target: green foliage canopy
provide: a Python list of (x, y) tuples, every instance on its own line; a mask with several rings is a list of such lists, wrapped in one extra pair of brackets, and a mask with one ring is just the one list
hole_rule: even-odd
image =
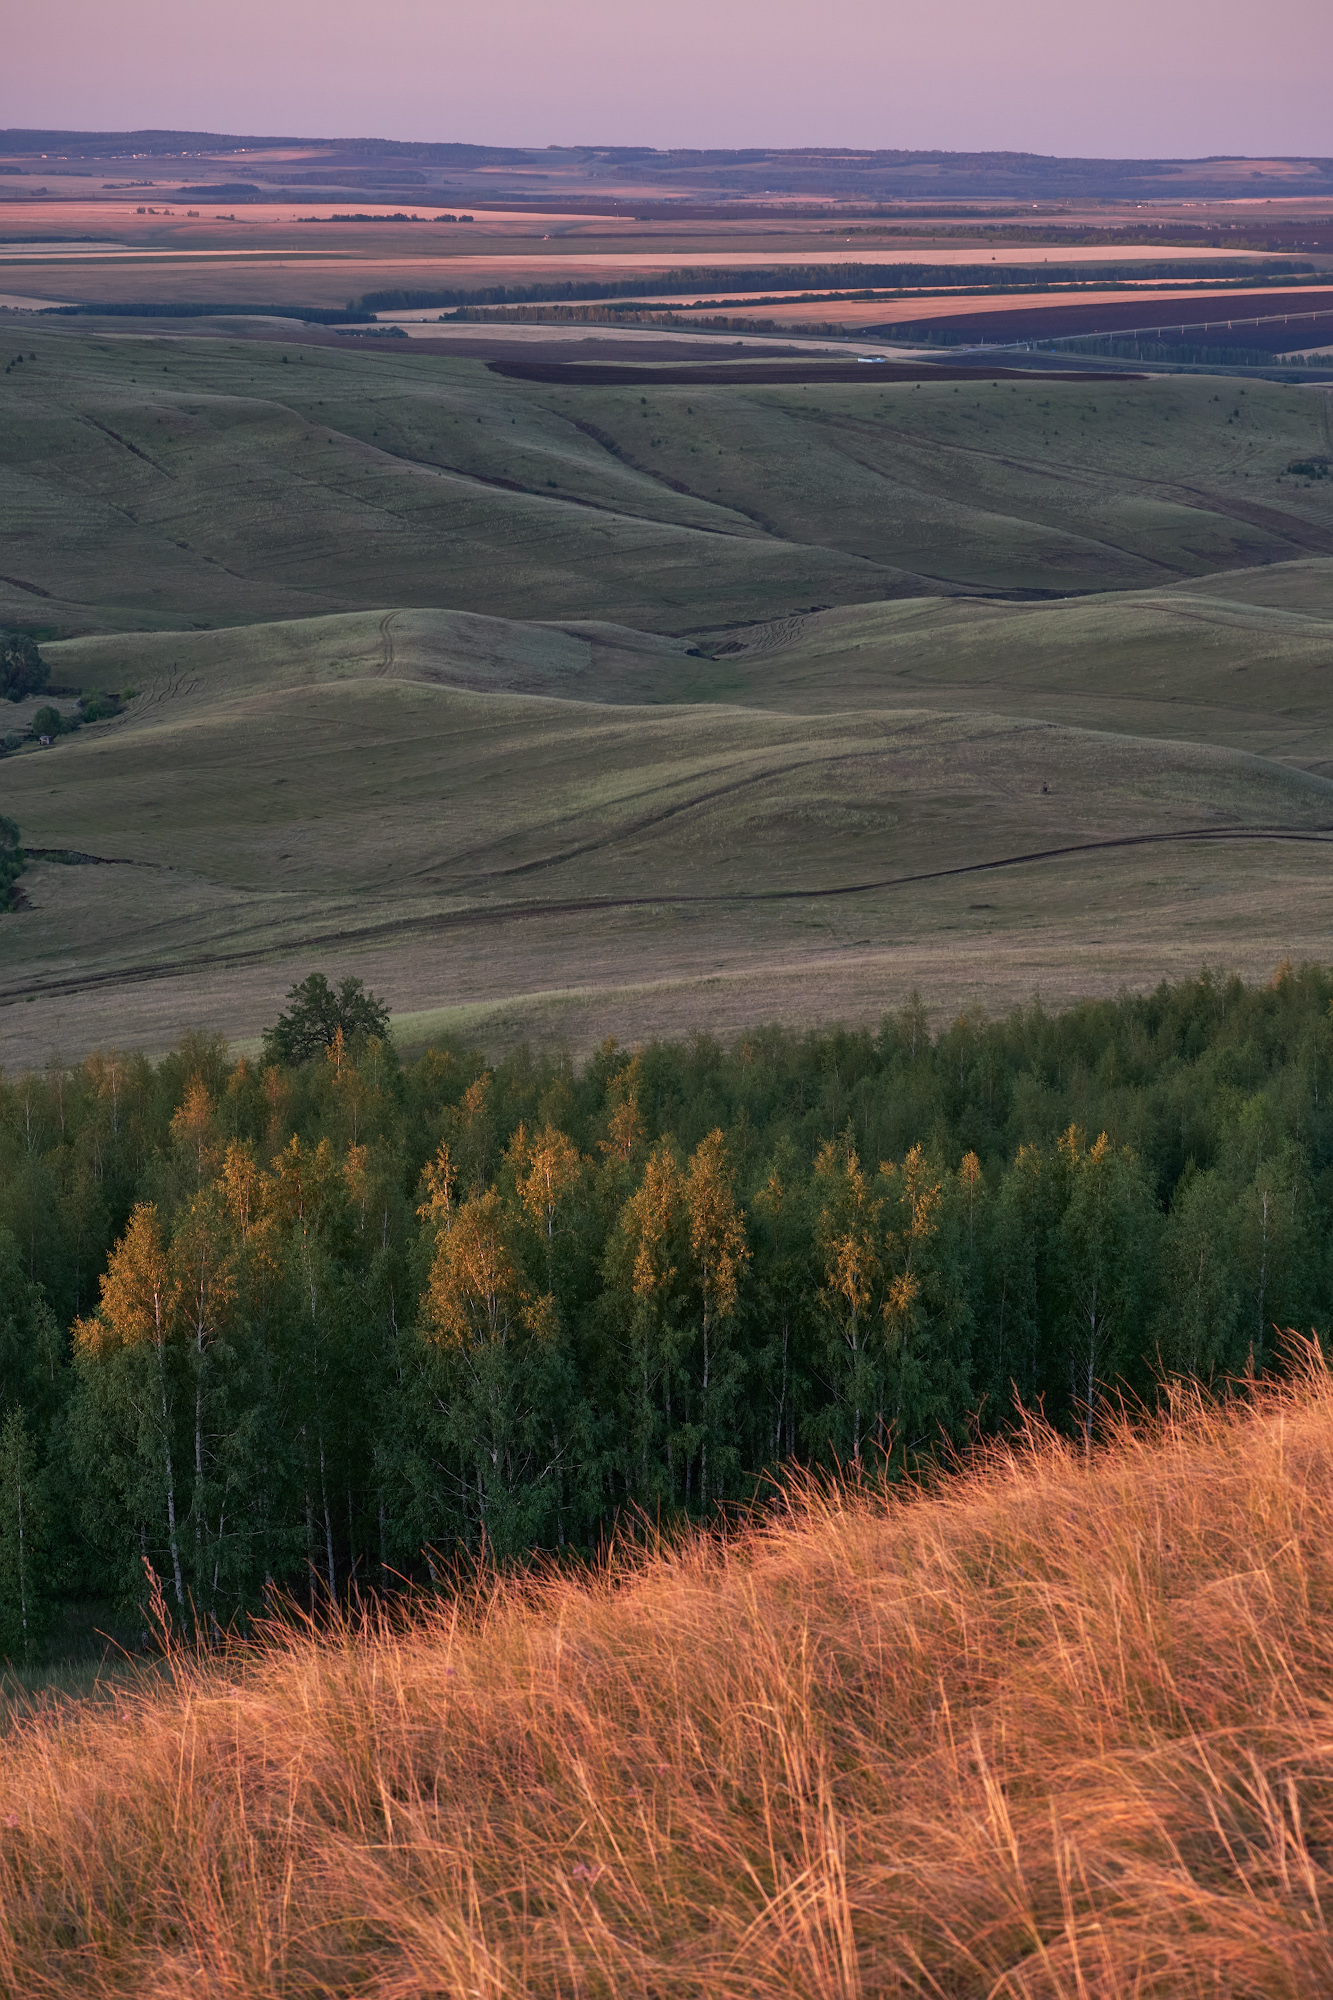
[(33, 639), (26, 633), (0, 629), (0, 693), (13, 702), (43, 691), (47, 684), (49, 672)]
[(174, 1612), (208, 1631), (259, 1606), (271, 1584), (324, 1597), (439, 1574), (439, 1561), (595, 1549), (626, 1520), (693, 1515), (752, 1500), (784, 1465), (893, 1477), (1039, 1408), (1057, 1428), (1088, 1437), (1119, 1388), (1151, 1399), (1165, 1370), (1225, 1387), (1282, 1365), (1281, 1329), (1333, 1331), (1333, 973), (1285, 969), (1263, 990), (1203, 978), (1050, 1016), (1037, 1005), (996, 1023), (967, 1014), (936, 1035), (916, 1002), (870, 1031), (754, 1032), (729, 1051), (705, 1037), (628, 1052), (609, 1042), (583, 1067), (523, 1050), (494, 1066), (462, 1045), (431, 1048), (407, 1067), (369, 1023), (380, 1003), (352, 982), (301, 981), (288, 1011), (300, 1060), (255, 1066), (194, 1037), (157, 1064), (111, 1051), (0, 1082), (0, 1648), (15, 1658), (71, 1600), (141, 1598), (146, 1554)]
[(0, 814), (0, 911), (12, 907), (15, 883), (26, 865), (26, 857), (22, 847), (19, 827), (12, 819)]
[(289, 1008), (263, 1037), (264, 1054), (270, 1061), (292, 1065), (302, 1064), (334, 1044), (340, 1031), (347, 1045), (361, 1038), (388, 1034), (389, 1010), (353, 976), (342, 979), (335, 993), (324, 974), (314, 973), (288, 990)]

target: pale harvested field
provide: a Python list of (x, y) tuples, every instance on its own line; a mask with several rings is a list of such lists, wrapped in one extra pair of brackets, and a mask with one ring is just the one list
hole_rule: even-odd
[[(507, 346), (592, 345), (603, 351), (609, 342), (624, 350), (625, 360), (638, 359), (635, 349), (691, 346), (700, 359), (719, 349), (719, 337), (713, 333), (677, 328), (639, 327), (568, 322), (548, 323), (440, 320), (432, 308), (412, 316), (386, 313), (378, 315), (379, 322), (401, 326), (407, 338), (458, 345), (483, 341)], [(762, 334), (726, 335), (727, 348), (743, 348), (767, 354), (827, 354), (846, 359), (847, 349), (840, 339), (791, 338)], [(210, 321), (210, 331), (226, 333), (221, 321)], [(875, 342), (876, 351), (894, 352), (884, 342)], [(664, 358), (655, 350), (652, 359)]]
[[(644, 217), (480, 208), (470, 223), (435, 222), (434, 215), (468, 209), (466, 202), (432, 203), (408, 192), (379, 199), (365, 194), (332, 202), (229, 204), (223, 199), (185, 203), (164, 189), (69, 199), (23, 201), (0, 187), (0, 242), (37, 234), (106, 237), (130, 247), (189, 249), (261, 243), (279, 233), (286, 241), (316, 248), (331, 238), (341, 246), (397, 246), (408, 232), (458, 244), (465, 253), (486, 247), (492, 238), (526, 248), (546, 242), (558, 246), (536, 254), (557, 255), (560, 243), (630, 252), (635, 242), (651, 246), (649, 254), (717, 258), (728, 244), (763, 261), (776, 251), (810, 261), (822, 254), (838, 260), (848, 255), (952, 261), (995, 254), (1001, 261), (1132, 261), (1138, 258), (1244, 256), (1245, 250), (1147, 245), (1005, 244), (993, 235), (969, 236), (956, 218), (922, 216), (909, 227), (897, 220), (881, 232), (857, 222), (844, 233), (830, 214)], [(1044, 224), (1113, 225), (1143, 218), (1100, 211), (1039, 218)], [(377, 222), (337, 223), (331, 218), (353, 211), (382, 219)], [(400, 211), (421, 217), (415, 225), (385, 220)]]

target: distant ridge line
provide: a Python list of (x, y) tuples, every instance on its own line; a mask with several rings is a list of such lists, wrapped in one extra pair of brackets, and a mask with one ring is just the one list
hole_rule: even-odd
[[(361, 168), (378, 159), (413, 162), (442, 171), (505, 167), (557, 177), (582, 169), (585, 194), (600, 181), (632, 171), (643, 181), (665, 183), (677, 196), (696, 197), (707, 186), (714, 198), (843, 194), (934, 201), (954, 195), (1022, 196), (1249, 195), (1264, 193), (1323, 195), (1333, 192), (1333, 158), (1318, 155), (1266, 156), (1223, 154), (1192, 158), (1093, 158), (1006, 151), (980, 152), (851, 148), (661, 148), (616, 146), (520, 147), (337, 136), (231, 134), (153, 129), (89, 132), (7, 127), (0, 131), (0, 153), (53, 157), (40, 164), (40, 172), (53, 177), (76, 160), (245, 153), (245, 173), (263, 178), (263, 163), (250, 156), (268, 149), (300, 147), (307, 156), (303, 181), (317, 166)], [(559, 202), (562, 190), (552, 186), (542, 194)]]

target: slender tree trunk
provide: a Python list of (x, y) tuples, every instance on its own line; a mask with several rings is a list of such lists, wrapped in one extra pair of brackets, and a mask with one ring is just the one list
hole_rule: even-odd
[(179, 1549), (173, 1462), (170, 1441), (170, 1418), (162, 1351), (159, 1343), (157, 1351), (162, 1408), (167, 1510), (174, 1585), (179, 1610), (184, 1611), (184, 1591)]
[(21, 1444), (18, 1454), (16, 1488), (16, 1504), (18, 1547), (18, 1572), (24, 1659), (26, 1666), (29, 1656), (28, 1615), (26, 1589), (26, 1564), (25, 1527), (23, 1513), (23, 1478)]
[(997, 1334), (998, 1378), (1002, 1384), (1004, 1373), (1004, 1354), (1005, 1310), (1007, 1299), (1007, 1282), (1008, 1274), (1006, 1269), (1002, 1274)]
[(327, 1485), (325, 1447), (321, 1423), (318, 1438), (319, 1457), (321, 1478), (321, 1494), (323, 1509), (326, 1545), (327, 1572), (331, 1603), (336, 1601), (336, 1580), (331, 1520)]
[[(169, 1440), (164, 1437), (167, 1503), (170, 1547), (172, 1560), (174, 1586), (179, 1609), (184, 1610), (184, 1595), (177, 1526), (173, 1463)], [(168, 1417), (167, 1401), (164, 1393), (163, 1404), (164, 1432)]]
[(703, 1318), (703, 1367), (701, 1403), (702, 1431), (700, 1483), (700, 1508), (706, 1508), (708, 1500), (707, 1474), (709, 1409), (710, 1333), (706, 1290)]
[(336, 1601), (336, 1576), (326, 1468), (326, 1453), (319, 1379), (320, 1368), (316, 1285), (307, 1245), (307, 1277), (311, 1308), (312, 1354), (317, 1447), (319, 1459), (321, 1498), (325, 1532), (327, 1576), (331, 1603)]
[(556, 1493), (557, 1531), (558, 1546), (563, 1549), (565, 1545), (563, 1526), (563, 1473), (558, 1432), (558, 1428), (553, 1425), (553, 1463)]
[(226, 1499), (225, 1494), (220, 1512), (215, 1550), (210, 1603), (210, 1620), (216, 1632), (218, 1628), (218, 1621), (216, 1611), (216, 1604), (220, 1573), (221, 1546), (224, 1532)]
[(1265, 1189), (1262, 1205), (1261, 1265), (1257, 1295), (1258, 1318), (1256, 1344), (1256, 1356), (1261, 1367), (1265, 1342), (1265, 1306), (1269, 1195)]
[(202, 1388), (203, 1345), (201, 1330), (198, 1351), (198, 1373), (196, 1383), (194, 1442), (195, 1476), (194, 1503), (193, 1507), (195, 1536), (195, 1574), (197, 1581), (203, 1575), (202, 1548), (202, 1496), (203, 1492), (202, 1459)]
[(310, 1492), (307, 1484), (305, 1492), (305, 1504), (307, 1539), (307, 1558), (310, 1575), (310, 1600), (312, 1617), (316, 1607), (316, 1572), (314, 1560), (314, 1551), (315, 1545), (313, 1512)]
[(775, 1431), (775, 1458), (782, 1458), (782, 1435), (786, 1401), (789, 1337), (790, 1325), (788, 1316), (784, 1315), (782, 1329), (782, 1371), (779, 1406)]
[(1097, 1287), (1094, 1281), (1089, 1311), (1089, 1327), (1086, 1406), (1084, 1423), (1085, 1441), (1085, 1450), (1090, 1453), (1095, 1409), (1095, 1377), (1097, 1338), (1099, 1323), (1097, 1315)]

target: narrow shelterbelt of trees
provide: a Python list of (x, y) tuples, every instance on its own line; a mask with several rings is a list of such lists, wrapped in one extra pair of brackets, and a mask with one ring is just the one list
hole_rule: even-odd
[(1114, 1394), (1150, 1396), (1175, 1372), (1226, 1382), (1282, 1366), (1281, 1328), (1326, 1331), (1333, 1319), (1333, 977), (1285, 968), (1262, 991), (1208, 979), (1050, 1016), (1035, 1006), (997, 1024), (967, 1016), (934, 1037), (918, 1003), (869, 1032), (755, 1032), (728, 1050), (707, 1039), (629, 1050), (608, 1042), (586, 1066), (525, 1051), (492, 1068), (460, 1045), (400, 1062), (371, 995), (308, 981), (266, 1051), (303, 1050), (304, 1060), (233, 1060), (221, 1040), (189, 1039), (159, 1063), (110, 1051), (0, 1083), (0, 1652), (34, 1659), (63, 1604), (141, 1599), (150, 1564), (174, 1613), (207, 1634), (248, 1613), (273, 1589), (327, 1596), (427, 1579), (458, 1561), (544, 1550), (583, 1558), (632, 1521), (706, 1514), (753, 1497), (792, 1460), (874, 1478), (919, 1465), (1035, 1409), (1077, 1433)]

